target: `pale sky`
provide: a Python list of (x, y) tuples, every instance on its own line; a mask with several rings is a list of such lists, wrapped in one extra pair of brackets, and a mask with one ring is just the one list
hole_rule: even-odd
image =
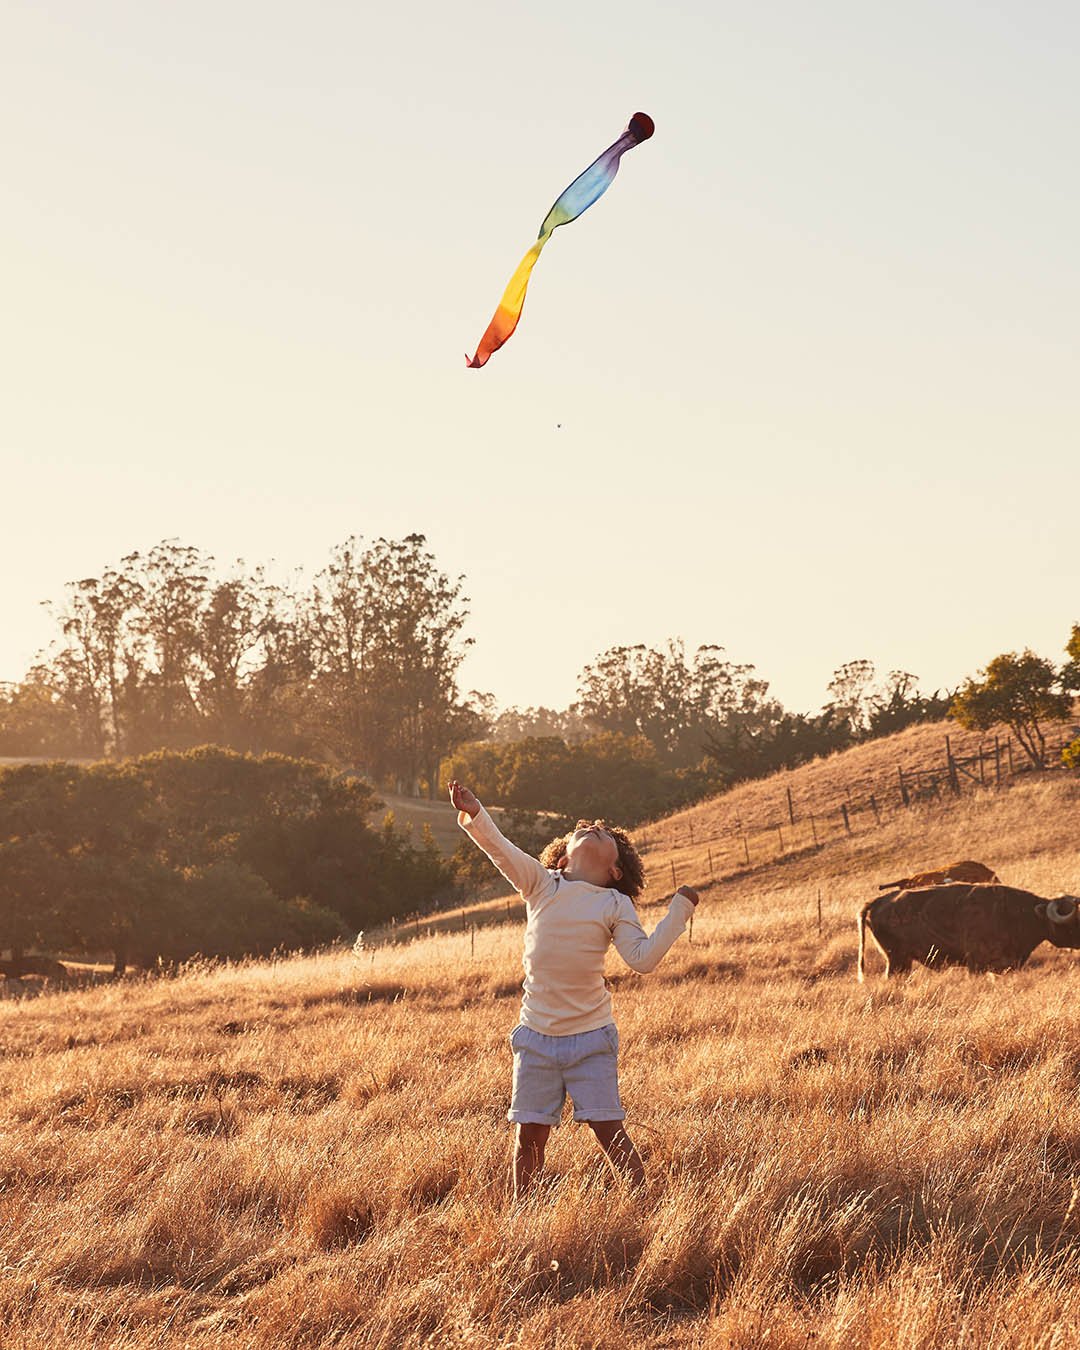
[[(1078, 315), (1080, 12), (1074, 4), (975, 2), (581, 3), (359, 4), (0, 0), (0, 109), (7, 134), (0, 184), (1, 679), (18, 679), (53, 630), (37, 603), (128, 553), (174, 535), (217, 556), (317, 570), (342, 539), (425, 533), (444, 571), (466, 574), (474, 642), (461, 681), (506, 703), (566, 706), (583, 665), (615, 643), (720, 642), (733, 660), (752, 663), (789, 708), (819, 707), (833, 668), (858, 656), (917, 672), (926, 688), (955, 684), (1000, 651), (1029, 645), (1056, 660), (1080, 611)], [(556, 234), (536, 267), (520, 330), (482, 371), (464, 366), (549, 205), (641, 108), (656, 119), (656, 137), (627, 155), (613, 188), (586, 216)]]

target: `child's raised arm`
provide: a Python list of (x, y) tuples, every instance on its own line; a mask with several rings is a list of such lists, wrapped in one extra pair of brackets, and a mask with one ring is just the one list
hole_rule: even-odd
[(681, 887), (672, 898), (668, 912), (650, 935), (646, 935), (632, 901), (627, 896), (621, 896), (612, 926), (612, 940), (623, 961), (634, 971), (644, 974), (653, 971), (684, 929), (698, 901), (697, 892), (688, 887)]
[(459, 812), (459, 824), (490, 859), (506, 879), (527, 902), (543, 888), (553, 884), (551, 874), (536, 860), (505, 838), (473, 792), (455, 779), (449, 782), (450, 800)]

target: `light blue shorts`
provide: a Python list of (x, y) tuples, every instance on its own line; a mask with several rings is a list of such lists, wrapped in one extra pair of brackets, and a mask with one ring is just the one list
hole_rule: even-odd
[(514, 1057), (512, 1100), (507, 1120), (514, 1122), (558, 1126), (568, 1092), (574, 1105), (574, 1121), (612, 1121), (626, 1118), (619, 1096), (617, 1073), (618, 1030), (611, 1023), (596, 1030), (569, 1036), (544, 1035), (520, 1024), (511, 1033), (510, 1042)]

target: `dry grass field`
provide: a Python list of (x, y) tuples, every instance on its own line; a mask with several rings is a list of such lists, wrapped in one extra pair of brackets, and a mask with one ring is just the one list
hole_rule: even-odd
[[(521, 935), (516, 921), (350, 954), (219, 969), (0, 1004), (0, 1343), (23, 1350), (98, 1347), (626, 1347), (1066, 1347), (1080, 1342), (1080, 955), (1041, 947), (1024, 972), (1000, 977), (922, 971), (886, 984), (875, 951), (866, 986), (855, 983), (856, 907), (896, 872), (974, 856), (1044, 896), (1080, 890), (1080, 782), (1062, 773), (1022, 779), (1013, 788), (892, 814), (880, 827), (707, 884), (694, 928), (651, 977), (632, 976), (611, 959), (629, 1126), (650, 1170), (646, 1195), (630, 1197), (600, 1164), (586, 1128), (564, 1125), (549, 1145), (550, 1183), (518, 1211), (507, 1202), (509, 1033), (515, 1021)], [(653, 827), (653, 870), (669, 866), (661, 827)]]

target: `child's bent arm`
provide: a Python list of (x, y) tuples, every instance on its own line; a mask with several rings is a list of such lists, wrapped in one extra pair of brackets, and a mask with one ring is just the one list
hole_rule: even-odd
[(512, 886), (527, 900), (552, 882), (551, 874), (535, 859), (505, 838), (482, 806), (478, 812), (470, 818), (466, 812), (459, 813), (458, 823), (489, 858)]
[(621, 896), (612, 929), (612, 936), (614, 944), (624, 962), (632, 969), (643, 974), (653, 971), (684, 929), (694, 909), (694, 903), (686, 896), (676, 892), (672, 899), (668, 912), (650, 935), (646, 935), (632, 902), (626, 897)]

